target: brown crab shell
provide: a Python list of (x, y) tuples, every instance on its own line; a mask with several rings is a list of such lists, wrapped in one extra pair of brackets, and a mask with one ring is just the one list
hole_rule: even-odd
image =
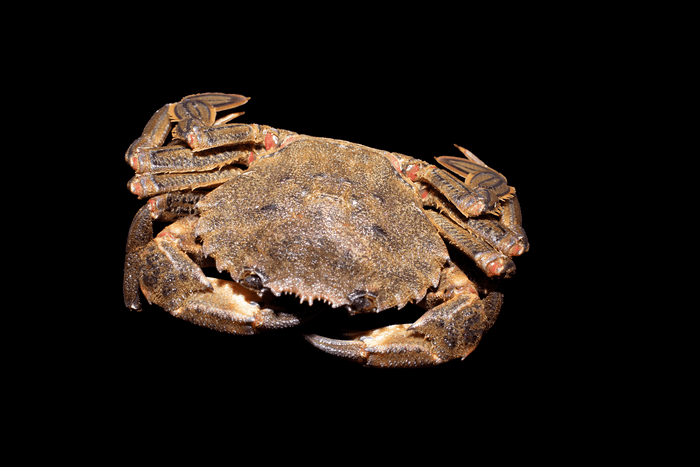
[[(291, 293), (306, 301), (323, 300), (334, 306), (354, 305), (353, 311), (379, 311), (422, 299), (428, 288), (437, 286), (441, 270), (449, 258), (445, 244), (424, 213), (414, 189), (393, 167), (382, 151), (342, 141), (302, 136), (268, 156), (258, 160), (245, 172), (207, 195), (198, 205), (201, 215), (196, 232), (203, 241), (204, 254), (215, 258), (218, 270), (227, 270), (235, 281), (243, 281), (252, 274), (257, 275), (256, 281), (276, 294)], [(357, 297), (363, 297), (364, 305), (357, 309)]]

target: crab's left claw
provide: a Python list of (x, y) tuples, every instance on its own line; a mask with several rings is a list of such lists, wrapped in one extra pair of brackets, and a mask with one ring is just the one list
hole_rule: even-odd
[(399, 367), (410, 368), (436, 365), (457, 358), (464, 358), (475, 349), (483, 334), (493, 325), (502, 304), (502, 294), (493, 292), (484, 299), (474, 301), (471, 295), (460, 295), (437, 306), (428, 311), (412, 325), (404, 324), (389, 326), (366, 332), (352, 334), (353, 339), (349, 340), (332, 339), (314, 334), (305, 336), (306, 340), (316, 347), (330, 354), (372, 367)]
[(355, 338), (350, 340), (333, 339), (317, 335), (305, 335), (306, 340), (319, 349), (330, 354), (372, 367), (419, 367), (436, 365), (443, 362), (431, 352), (430, 343), (408, 330), (410, 325), (403, 324), (384, 327), (368, 332), (354, 334)]

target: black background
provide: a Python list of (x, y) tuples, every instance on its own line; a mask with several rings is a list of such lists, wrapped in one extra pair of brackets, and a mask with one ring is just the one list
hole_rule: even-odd
[[(650, 175), (665, 174), (667, 159), (679, 157), (666, 146), (649, 152), (648, 139), (674, 140), (657, 129), (670, 118), (668, 108), (658, 113), (654, 102), (686, 102), (654, 74), (667, 74), (676, 84), (677, 45), (659, 40), (658, 21), (637, 18), (634, 11), (611, 17), (609, 9), (539, 10), (529, 4), (484, 15), (433, 4), (383, 9), (351, 4), (305, 10), (298, 4), (227, 4), (192, 4), (150, 9), (137, 5), (109, 5), (84, 12), (47, 10), (52, 28), (25, 28), (35, 40), (23, 47), (20, 34), (9, 38), (6, 76), (16, 82), (4, 86), (6, 153), (6, 268), (21, 267), (5, 290), (5, 387), (15, 390), (4, 400), (18, 415), (8, 422), (13, 434), (32, 441), (22, 454), (128, 456), (130, 461), (148, 451), (159, 457), (192, 449), (200, 456), (212, 451), (236, 462), (236, 454), (322, 456), (319, 439), (338, 438), (331, 450), (334, 458), (358, 452), (364, 462), (376, 455), (429, 453), (432, 463), (454, 454), (469, 462), (477, 451), (489, 456), (608, 455), (595, 447), (618, 445), (626, 421), (647, 428), (647, 403), (658, 400), (666, 413), (667, 398), (637, 396), (656, 380), (676, 391), (672, 380), (648, 365), (661, 348), (660, 335), (676, 336), (677, 323), (662, 313), (682, 318), (683, 312), (665, 301), (678, 275), (661, 274), (647, 259), (666, 258), (677, 242), (654, 239), (659, 212), (638, 201), (648, 193), (672, 205), (680, 202)], [(224, 335), (183, 322), (152, 306), (139, 313), (126, 310), (121, 297), (124, 248), (131, 217), (143, 204), (125, 188), (133, 174), (123, 155), (155, 110), (188, 94), (213, 91), (252, 96), (240, 121), (261, 123), (311, 135), (342, 139), (429, 160), (439, 155), (460, 155), (452, 143), (466, 147), (503, 174), (517, 190), (532, 250), (516, 260), (517, 274), (501, 287), (506, 299), (497, 322), (467, 359), (417, 371), (367, 369), (316, 351), (293, 330), (248, 337)], [(641, 318), (636, 296), (655, 306), (653, 316)], [(502, 449), (484, 448), (480, 441), (489, 437)], [(660, 165), (639, 164), (647, 151)], [(293, 437), (296, 443), (282, 452), (277, 446)], [(643, 216), (630, 214), (635, 205), (646, 206)], [(639, 367), (644, 378), (625, 384)], [(643, 239), (641, 250), (628, 240)], [(639, 269), (642, 280), (628, 280)]]
[[(556, 376), (562, 371), (560, 346), (568, 331), (557, 326), (563, 311), (554, 282), (566, 276), (568, 258), (558, 245), (566, 225), (557, 205), (562, 182), (551, 176), (564, 167), (566, 146), (558, 130), (566, 125), (557, 77), (567, 71), (552, 73), (548, 57), (532, 57), (527, 50), (515, 50), (512, 55), (493, 57), (492, 65), (471, 63), (468, 55), (374, 55), (369, 60), (359, 50), (337, 59), (286, 50), (256, 49), (247, 62), (232, 57), (222, 65), (148, 60), (120, 48), (117, 59), (81, 78), (109, 98), (102, 111), (87, 123), (94, 141), (83, 141), (69, 187), (90, 201), (76, 216), (80, 222), (68, 257), (82, 272), (67, 289), (73, 295), (71, 313), (61, 320), (59, 352), (48, 357), (52, 371), (78, 382), (75, 394), (119, 394), (108, 399), (116, 406), (160, 404), (164, 397), (194, 411), (296, 409), (341, 419), (359, 410), (370, 417), (373, 409), (401, 410), (407, 404), (426, 413), (443, 410), (465, 414), (465, 407), (488, 411), (492, 406), (532, 409), (532, 388), (540, 396), (561, 390)], [(122, 278), (125, 240), (132, 217), (143, 204), (125, 186), (134, 173), (124, 161), (124, 153), (154, 112), (164, 104), (202, 91), (236, 93), (251, 97), (238, 121), (260, 123), (305, 134), (346, 140), (427, 160), (442, 155), (460, 155), (453, 143), (467, 148), (505, 176), (518, 193), (532, 250), (516, 260), (517, 275), (502, 285), (505, 301), (497, 322), (467, 359), (417, 371), (368, 369), (314, 350), (294, 329), (246, 337), (221, 334), (179, 320), (147, 303), (139, 314), (123, 307)], [(80, 95), (80, 106), (92, 104), (90, 95)], [(98, 240), (90, 249), (82, 246), (91, 237)]]

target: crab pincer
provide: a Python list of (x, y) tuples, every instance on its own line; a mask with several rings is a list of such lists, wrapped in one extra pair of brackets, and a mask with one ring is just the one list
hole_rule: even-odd
[(502, 294), (494, 291), (484, 299), (479, 300), (469, 296), (460, 296), (428, 311), (413, 324), (405, 324), (393, 325), (361, 333), (349, 333), (350, 340), (333, 339), (314, 334), (305, 335), (306, 340), (319, 349), (327, 353), (371, 367), (394, 368), (411, 368), (437, 365), (458, 358), (464, 359), (474, 350), (485, 333), (494, 323), (502, 305)]

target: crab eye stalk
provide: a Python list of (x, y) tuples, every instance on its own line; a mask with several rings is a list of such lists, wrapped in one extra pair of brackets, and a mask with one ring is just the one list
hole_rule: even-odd
[(347, 307), (351, 314), (362, 312), (367, 312), (376, 309), (376, 294), (366, 291), (359, 290), (347, 295), (350, 303)]
[(259, 276), (252, 274), (244, 278), (243, 283), (247, 288), (254, 290), (260, 290), (263, 288), (262, 281)]
[(259, 271), (255, 270), (251, 268), (244, 268), (246, 275), (240, 282), (241, 285), (247, 288), (256, 292), (260, 295), (265, 288), (266, 276)]

